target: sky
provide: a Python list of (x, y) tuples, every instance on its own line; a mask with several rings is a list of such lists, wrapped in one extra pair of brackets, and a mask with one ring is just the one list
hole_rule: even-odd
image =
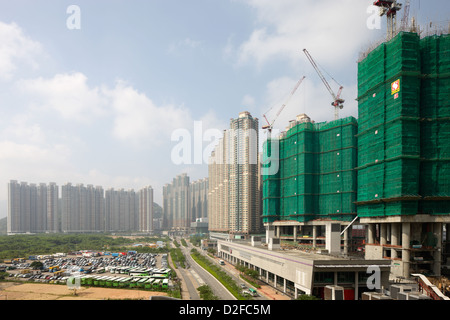
[[(162, 204), (162, 187), (178, 174), (187, 173), (192, 181), (207, 177), (207, 156), (223, 130), (229, 128), (229, 121), (243, 111), (248, 111), (264, 125), (264, 114), (280, 131), (298, 114), (305, 113), (317, 122), (334, 120), (333, 99), (302, 51), (306, 48), (318, 64), (334, 91), (343, 86), (342, 97), (346, 100), (339, 117), (357, 116), (357, 61), (361, 53), (386, 36), (385, 17), (379, 18), (372, 9), (373, 0), (134, 0), (130, 1), (118, 0), (22, 0), (10, 1), (0, 0), (0, 218), (7, 216), (7, 183), (11, 180), (39, 183), (55, 182), (60, 186), (68, 182), (98, 185), (108, 188), (138, 189), (149, 185), (153, 186), (155, 202)], [(450, 5), (448, 0), (411, 0), (410, 13), (422, 24), (431, 21), (448, 24)], [(293, 96), (289, 95), (295, 85), (305, 75), (304, 80)], [(283, 104), (287, 104), (279, 118), (274, 117)], [(260, 141), (266, 134), (261, 130)]]

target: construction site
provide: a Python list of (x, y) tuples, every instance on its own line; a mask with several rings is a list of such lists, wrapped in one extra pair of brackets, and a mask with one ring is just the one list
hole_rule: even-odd
[[(409, 19), (409, 0), (402, 4), (394, 0), (373, 2), (387, 19), (387, 32), (386, 39), (362, 53), (358, 63), (358, 119), (351, 117), (339, 119), (339, 109), (343, 109), (342, 85), (336, 95), (308, 51), (303, 51), (330, 93), (335, 113), (335, 121), (316, 123), (305, 114), (300, 114), (276, 137), (269, 135), (263, 147), (262, 165), (263, 179), (263, 221), (266, 231), (266, 245), (281, 244), (281, 248), (319, 253), (352, 261), (378, 261), (378, 265), (389, 266), (389, 280), (384, 284), (413, 283), (430, 299), (445, 299), (443, 294), (425, 294), (438, 288), (444, 291), (449, 284), (446, 276), (450, 274), (450, 40), (448, 28), (423, 29), (417, 25), (414, 18)], [(275, 144), (279, 147), (279, 171), (275, 174), (263, 171), (271, 166), (272, 149)], [(271, 134), (273, 122), (264, 127)], [(359, 293), (359, 299), (371, 299)], [(403, 10), (401, 21), (396, 16)], [(294, 280), (292, 287), (301, 288)], [(313, 283), (307, 290), (313, 290)]]

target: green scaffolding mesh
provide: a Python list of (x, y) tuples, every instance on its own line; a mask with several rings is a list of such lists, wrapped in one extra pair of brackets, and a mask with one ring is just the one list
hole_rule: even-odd
[[(358, 64), (358, 122), (353, 117), (322, 123), (300, 123), (288, 130), (283, 138), (276, 140), (279, 145), (279, 169), (275, 175), (263, 175), (263, 222), (272, 222), (276, 220), (293, 220), (303, 222), (319, 218), (329, 218), (348, 221), (353, 218), (357, 208), (358, 216), (365, 217), (420, 214), (424, 213), (437, 215), (450, 214), (450, 35), (429, 36), (422, 39), (415, 33), (401, 32), (394, 39), (379, 46)], [(268, 158), (271, 140), (264, 145), (263, 158)]]
[(304, 222), (319, 218), (328, 218), (348, 221), (355, 216), (356, 185), (357, 141), (356, 143), (357, 123), (355, 118), (351, 117), (330, 122), (320, 123), (299, 123), (288, 130), (283, 138), (266, 142), (263, 148), (263, 168), (270, 152), (268, 150), (274, 142), (279, 142), (279, 170), (277, 175), (263, 175), (263, 222), (271, 222), (277, 220), (292, 220)]
[(448, 35), (432, 36), (422, 39), (415, 33), (401, 32), (392, 40), (379, 46), (358, 64), (358, 130), (358, 186), (357, 191), (358, 215), (368, 217), (390, 215), (407, 215), (420, 213), (441, 214), (450, 214), (449, 202), (450, 196), (449, 184), (450, 178), (450, 108), (449, 104), (450, 96), (450, 48)]

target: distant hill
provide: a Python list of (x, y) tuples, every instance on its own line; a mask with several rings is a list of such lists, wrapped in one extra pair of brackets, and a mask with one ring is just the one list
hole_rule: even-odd
[(154, 220), (156, 218), (162, 218), (163, 212), (163, 211), (162, 207), (158, 204), (154, 202), (153, 205), (153, 216)]
[[(153, 216), (155, 218), (162, 218), (163, 212), (163, 211), (162, 207), (158, 204), (154, 202), (153, 205), (153, 211), (154, 209)], [(7, 233), (7, 217), (5, 217), (0, 219), (0, 235), (3, 235)]]

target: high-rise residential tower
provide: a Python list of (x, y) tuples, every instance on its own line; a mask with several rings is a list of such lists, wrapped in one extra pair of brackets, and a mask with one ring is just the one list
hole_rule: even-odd
[(55, 182), (50, 182), (47, 187), (47, 202), (46, 231), (52, 233), (56, 233), (60, 231), (59, 223), (58, 218), (58, 209), (59, 189)]
[(15, 180), (11, 180), (8, 184), (8, 209), (7, 226), (7, 230), (8, 234), (20, 232), (23, 232), (23, 227), (24, 223), (21, 222), (24, 220), (25, 212), (24, 208), (21, 204), (21, 189), (22, 185)]
[(190, 189), (189, 177), (185, 172), (175, 177), (171, 184), (166, 184), (163, 188), (163, 199), (164, 221), (164, 227), (170, 230), (179, 231), (183, 232), (188, 230), (192, 221), (190, 215), (190, 206), (189, 187)]
[[(9, 234), (18, 233), (41, 233), (50, 231), (49, 224), (53, 226), (51, 230), (57, 229), (57, 199), (58, 195), (57, 186), (52, 184), (48, 186), (44, 183), (37, 184), (22, 182), (19, 183), (15, 180), (11, 180), (8, 184), (8, 208), (7, 231)], [(54, 201), (49, 201), (49, 199)]]
[(208, 212), (211, 231), (226, 232), (234, 235), (246, 237), (252, 233), (259, 232), (261, 228), (261, 199), (260, 190), (258, 145), (259, 139), (258, 119), (252, 117), (249, 112), (245, 111), (239, 114), (238, 118), (230, 120), (230, 128), (224, 132), (223, 137), (212, 153), (209, 162), (209, 185)]
[(136, 193), (133, 189), (127, 190), (122, 189), (118, 190), (108, 189), (105, 194), (103, 187), (99, 186), (67, 183), (61, 187), (61, 198), (59, 198), (59, 187), (53, 182), (48, 184), (42, 183), (38, 185), (33, 183), (19, 182), (12, 180), (8, 184), (8, 210), (7, 229), (9, 234), (20, 233), (56, 233), (60, 232), (69, 233), (81, 233), (119, 231), (127, 232), (141, 230), (145, 231), (152, 230), (153, 205), (153, 189), (149, 187), (144, 188), (142, 195), (145, 207), (140, 216), (140, 193)]
[(139, 190), (139, 231), (144, 232), (151, 232), (154, 230), (153, 223), (153, 189), (151, 186), (147, 186)]
[(207, 202), (208, 194), (208, 178), (198, 180), (194, 181), (190, 184), (190, 216), (192, 221), (196, 221), (198, 219), (203, 219), (207, 218), (208, 206), (208, 200)]
[(226, 129), (224, 135), (210, 156), (208, 166), (208, 176), (209, 182), (208, 189), (208, 227), (210, 231), (223, 233), (227, 233), (229, 230), (229, 171), (230, 167), (226, 152), (229, 141)]
[(138, 208), (139, 206), (138, 196), (133, 189), (127, 191), (123, 189), (115, 190), (111, 188), (106, 190), (105, 195), (105, 225), (106, 231), (137, 231), (139, 222), (138, 214), (139, 212)]

